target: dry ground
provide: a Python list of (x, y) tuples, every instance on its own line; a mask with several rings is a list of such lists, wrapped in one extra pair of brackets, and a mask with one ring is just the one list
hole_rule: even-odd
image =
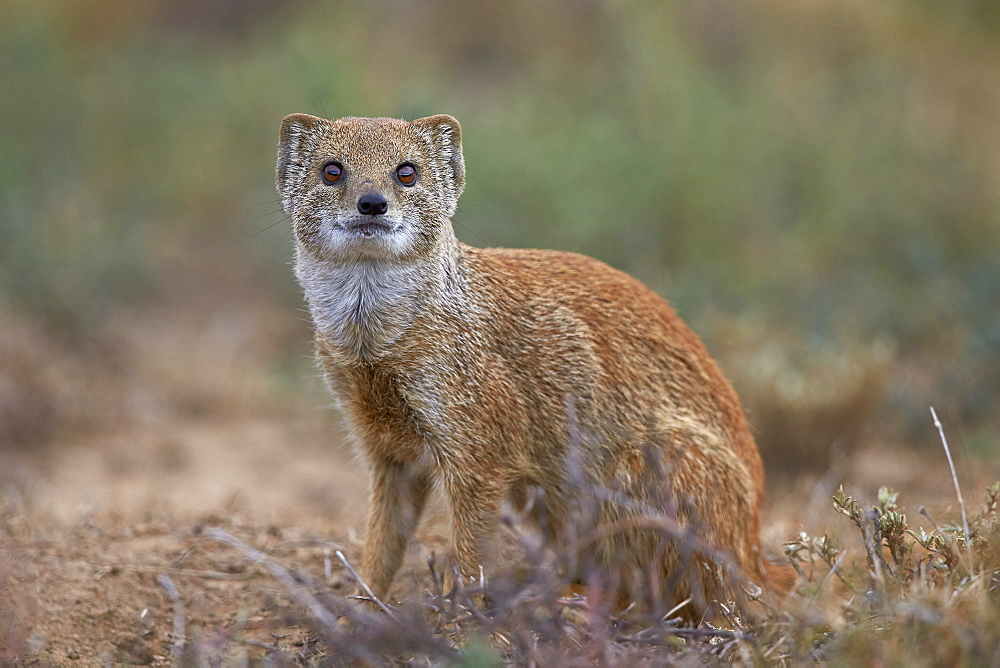
[[(311, 409), (286, 421), (245, 417), (194, 420), (163, 432), (136, 431), (86, 438), (34, 453), (16, 450), (0, 453), (0, 466), (6, 482), (2, 517), (7, 531), (0, 534), (0, 617), (8, 629), (0, 632), (0, 649), (5, 641), (13, 645), (0, 660), (12, 661), (14, 650), (26, 665), (60, 665), (79, 660), (86, 666), (99, 661), (169, 664), (174, 607), (158, 575), (168, 574), (180, 592), (189, 639), (230, 645), (228, 631), (237, 626), (243, 639), (291, 648), (304, 639), (301, 630), (281, 624), (282, 611), (290, 605), (287, 594), (268, 572), (231, 548), (203, 537), (202, 527), (221, 527), (302, 572), (335, 583), (342, 568), (333, 554), (339, 548), (353, 561), (359, 556), (367, 484), (349, 449), (342, 447), (331, 419)], [(421, 542), (440, 548), (442, 523), (433, 511)], [(414, 549), (411, 560), (416, 565), (423, 556)], [(264, 650), (246, 644), (250, 656)]]
[(281, 587), (234, 550), (198, 537), (200, 526), (221, 526), (305, 570), (321, 576), (328, 541), (337, 540), (349, 555), (358, 552), (352, 531), (362, 520), (364, 483), (348, 456), (321, 442), (318, 428), (245, 419), (185, 424), (167, 434), (129, 433), (66, 444), (42, 459), (24, 453), (6, 458), (5, 471), (15, 470), (20, 483), (8, 488), (6, 521), (14, 538), (10, 546), (26, 580), (13, 596), (34, 620), (26, 663), (61, 664), (75, 658), (151, 662), (168, 658), (173, 610), (167, 593), (157, 581), (159, 573), (169, 573), (179, 590), (188, 623), (211, 635), (238, 621), (260, 630), (259, 640), (274, 642), (260, 623), (271, 591)]
[[(264, 550), (281, 562), (317, 578), (338, 579), (342, 567), (332, 553), (341, 548), (350, 560), (358, 557), (365, 502), (365, 479), (348, 449), (338, 445), (331, 420), (309, 410), (283, 421), (242, 418), (191, 421), (165, 433), (131, 432), (66, 443), (43, 458), (27, 452), (7, 453), (2, 462), (9, 482), (5, 499), (7, 594), (7, 641), (23, 641), (19, 656), (26, 665), (90, 664), (99, 661), (169, 664), (175, 610), (158, 575), (169, 574), (182, 600), (188, 638), (211, 643), (252, 656), (264, 651), (253, 642), (280, 646), (292, 653), (309, 638), (300, 628), (281, 622), (290, 603), (287, 592), (266, 570), (232, 548), (206, 539), (202, 527), (218, 526)], [(885, 451), (867, 453), (854, 459), (846, 476), (861, 490), (888, 483), (904, 490), (918, 489), (939, 499), (948, 499), (950, 482), (940, 461)], [(829, 509), (828, 495), (820, 484), (771, 490), (767, 537), (773, 552), (805, 522), (812, 531), (846, 524)], [(410, 550), (410, 569), (418, 569), (429, 548), (441, 548), (443, 523), (438, 512), (420, 534), (421, 547)], [(932, 466), (942, 474), (935, 483), (925, 469)], [(230, 632), (249, 642), (232, 643)]]
[[(182, 329), (200, 334), (159, 333), (161, 321), (147, 316), (133, 340), (117, 340), (115, 359), (130, 359), (130, 351), (158, 349), (160, 357), (144, 353), (118, 367), (67, 355), (54, 365), (32, 364), (33, 351), (58, 349), (58, 341), (39, 341), (32, 329), (8, 329), (0, 354), (5, 367), (44, 368), (51, 378), (34, 376), (37, 386), (18, 381), (17, 392), (0, 393), (0, 409), (32, 404), (54, 389), (86, 396), (92, 415), (82, 420), (68, 409), (63, 425), (86, 425), (49, 434), (43, 447), (14, 447), (0, 440), (0, 665), (91, 665), (112, 662), (164, 665), (171, 663), (174, 624), (182, 611), (186, 640), (226, 664), (263, 655), (277, 645), (288, 655), (309, 654), (310, 634), (292, 620), (309, 618), (273, 574), (238, 550), (205, 537), (205, 527), (220, 527), (267, 553), (277, 561), (342, 592), (347, 577), (334, 552), (339, 549), (354, 563), (360, 555), (366, 499), (366, 477), (337, 431), (335, 417), (322, 405), (326, 396), (315, 391), (275, 402), (252, 384), (267, 353), (244, 341), (240, 321), (211, 320)], [(765, 544), (773, 555), (804, 526), (812, 535), (829, 530), (851, 544), (848, 520), (832, 511), (829, 499), (839, 478), (858, 499), (871, 500), (880, 484), (901, 490), (900, 502), (912, 508), (925, 504), (941, 517), (957, 517), (948, 467), (940, 451), (915, 452), (878, 447), (857, 452), (838, 475), (772, 477), (765, 517)], [(432, 508), (411, 549), (397, 596), (420, 587), (428, 556), (444, 547), (445, 524), (439, 503)], [(958, 460), (968, 496), (978, 503), (981, 487), (1000, 475), (996, 463), (965, 462)], [(73, 402), (64, 396), (39, 415), (55, 414)], [(182, 606), (176, 606), (161, 576), (168, 575)], [(211, 359), (213, 375), (197, 376)], [(119, 413), (108, 403), (131, 407)]]

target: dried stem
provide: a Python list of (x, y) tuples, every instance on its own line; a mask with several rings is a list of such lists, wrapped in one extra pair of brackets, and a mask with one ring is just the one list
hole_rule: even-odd
[(962, 518), (966, 547), (968, 555), (970, 573), (973, 567), (973, 560), (972, 549), (966, 511), (962, 494), (955, 467), (942, 424), (939, 419), (933, 406), (930, 409), (935, 425), (938, 430), (948, 461), (960, 508)]
[(375, 603), (386, 613), (393, 617), (393, 611), (387, 605), (377, 598), (369, 587), (357, 573), (340, 550), (336, 550), (335, 554), (363, 590), (368, 598)]
[(160, 573), (157, 577), (157, 581), (166, 591), (172, 602), (174, 610), (173, 629), (173, 642), (171, 646), (171, 651), (178, 660), (182, 657), (185, 645), (185, 630), (186, 624), (183, 606), (180, 599), (178, 591), (171, 578), (166, 573)]
[(229, 545), (241, 551), (253, 561), (263, 563), (276, 579), (281, 582), (298, 602), (306, 606), (315, 617), (328, 628), (333, 628), (338, 618), (310, 593), (298, 585), (290, 571), (274, 561), (265, 553), (240, 540), (218, 528), (210, 528), (204, 534), (210, 538)]
[(824, 590), (828, 582), (835, 573), (846, 586), (847, 583), (840, 574), (838, 570), (847, 555), (847, 551), (846, 550), (840, 554), (836, 562), (832, 565), (830, 570), (824, 578), (820, 586), (820, 591)]

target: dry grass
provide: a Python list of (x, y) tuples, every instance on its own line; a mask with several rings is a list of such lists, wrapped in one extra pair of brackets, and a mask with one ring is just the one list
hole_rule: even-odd
[[(261, 653), (276, 665), (394, 664), (399, 665), (618, 665), (726, 662), (790, 665), (811, 662), (863, 665), (890, 659), (901, 664), (995, 665), (1000, 655), (1000, 489), (1000, 482), (987, 489), (985, 502), (969, 520), (968, 540), (960, 523), (937, 524), (922, 506), (918, 512), (930, 522), (931, 530), (911, 526), (893, 491), (880, 489), (877, 503), (867, 509), (841, 490), (833, 497), (833, 507), (848, 518), (862, 538), (864, 549), (852, 555), (839, 549), (828, 535), (813, 537), (805, 533), (786, 544), (786, 553), (802, 574), (797, 592), (763, 619), (751, 623), (724, 606), (719, 618), (696, 625), (683, 624), (675, 609), (659, 615), (612, 608), (613, 602), (599, 596), (567, 596), (568, 584), (558, 576), (530, 538), (513, 531), (509, 535), (523, 542), (525, 561), (517, 576), (505, 574), (444, 589), (443, 564), (432, 556), (402, 604), (340, 594), (331, 583), (356, 576), (341, 552), (342, 568), (325, 549), (324, 577), (314, 577), (222, 529), (206, 529), (199, 540), (219, 543), (245, 560), (248, 568), (263, 569), (284, 591), (284, 600), (271, 620), (274, 642), (260, 642), (239, 624), (204, 631), (198, 638), (186, 637), (182, 599), (193, 592), (177, 588), (167, 573), (159, 577), (173, 608), (171, 648), (177, 661), (198, 665), (219, 664), (251, 651)], [(298, 630), (296, 645), (280, 642), (290, 627)]]

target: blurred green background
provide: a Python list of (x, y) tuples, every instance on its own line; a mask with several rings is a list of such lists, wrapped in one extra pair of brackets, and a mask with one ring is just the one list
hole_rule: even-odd
[(935, 404), (957, 442), (973, 453), (997, 453), (1000, 415), (1000, 4), (990, 1), (641, 2), (582, 0), (492, 2), (326, 2), (191, 0), (58, 2), (12, 0), (0, 8), (0, 440), (49, 442), (65, 431), (220, 411), (273, 410), (303, 395), (322, 396), (309, 359), (309, 333), (291, 271), (291, 234), (274, 192), (273, 170), (278, 124), (287, 113), (413, 117), (449, 112), (462, 122), (469, 182), (455, 221), (460, 238), (473, 245), (546, 247), (584, 252), (635, 274), (670, 299), (717, 356), (747, 404), (770, 465), (824, 464), (830, 451), (886, 442), (938, 447), (927, 409)]

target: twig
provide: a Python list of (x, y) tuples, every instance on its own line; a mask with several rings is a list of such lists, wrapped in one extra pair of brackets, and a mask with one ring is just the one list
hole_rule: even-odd
[(160, 573), (157, 577), (157, 581), (166, 591), (172, 602), (174, 608), (173, 631), (173, 642), (171, 646), (171, 651), (179, 661), (184, 653), (185, 639), (185, 628), (186, 624), (183, 606), (180, 599), (178, 591), (171, 578), (165, 573)]
[(302, 538), (304, 539), (290, 540), (277, 543), (267, 550), (268, 553), (273, 553), (299, 547), (322, 547), (328, 549), (344, 549), (341, 544), (317, 538)]
[(281, 653), (281, 648), (276, 645), (270, 645), (266, 643), (246, 638), (234, 638), (235, 641), (242, 644), (267, 650), (273, 653)]
[(186, 559), (196, 548), (198, 544), (195, 544), (190, 546), (181, 553), (174, 561), (172, 565), (173, 569), (180, 569), (181, 565)]
[(947, 537), (947, 534), (943, 531), (941, 529), (931, 515), (930, 515), (925, 506), (921, 505), (918, 509), (918, 512), (923, 515), (929, 520), (936, 531), (943, 536)]
[(749, 641), (753, 642), (755, 639), (753, 635), (738, 631), (731, 630), (717, 629), (683, 628), (668, 628), (662, 628), (662, 633), (699, 638), (720, 638)]
[[(883, 583), (883, 575), (881, 567), (881, 540), (879, 540), (879, 549), (877, 554), (875, 543), (875, 539), (878, 528), (878, 517), (877, 512), (873, 507), (871, 514), (866, 511), (863, 517), (863, 521), (861, 526), (871, 567), (869, 575), (874, 582)], [(867, 520), (871, 518), (874, 528), (870, 534)]]
[(376, 597), (372, 591), (357, 573), (340, 550), (336, 550), (335, 554), (369, 598), (377, 604), (384, 612), (393, 617), (395, 616), (392, 610), (384, 603)]
[[(190, 569), (175, 569), (170, 569), (172, 574), (182, 577), (194, 577), (212, 580), (236, 581), (247, 580), (259, 574), (255, 572), (247, 573), (229, 573), (218, 571)], [(127, 565), (121, 567), (121, 569), (139, 573), (159, 573), (160, 569), (149, 567)]]
[(970, 536), (965, 506), (953, 460), (942, 425), (933, 406), (930, 409), (935, 425), (938, 430), (948, 461), (959, 504), (962, 517), (964, 534), (966, 543), (966, 549), (968, 554), (970, 574), (973, 568), (973, 559)]
[(824, 578), (820, 586), (820, 591), (823, 591), (831, 577), (835, 574), (847, 585), (846, 581), (843, 578), (838, 571), (838, 569), (848, 554), (846, 548), (840, 555), (837, 561), (833, 565), (830, 570)]
[(761, 654), (761, 658), (767, 659), (771, 657), (769, 656), (780, 649), (779, 648), (788, 640), (788, 633), (783, 633), (776, 642), (775, 642), (765, 651)]
[(684, 600), (678, 604), (673, 607), (670, 611), (664, 614), (661, 618), (660, 622), (665, 622), (673, 618), (670, 616), (673, 615), (685, 606), (691, 603), (692, 599), (693, 598), (689, 597)]
[(207, 537), (229, 545), (243, 552), (252, 561), (263, 563), (275, 578), (279, 580), (299, 603), (305, 605), (310, 611), (326, 628), (331, 629), (335, 627), (338, 618), (313, 595), (298, 585), (289, 570), (274, 561), (265, 553), (240, 540), (218, 528), (210, 528), (204, 533)]

